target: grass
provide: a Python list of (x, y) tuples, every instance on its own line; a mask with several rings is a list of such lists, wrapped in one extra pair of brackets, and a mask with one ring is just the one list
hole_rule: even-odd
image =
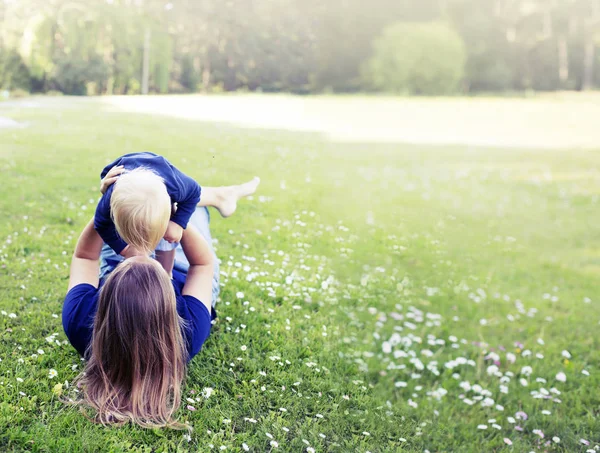
[[(241, 451), (245, 443), (251, 451), (302, 451), (377, 452), (585, 451), (600, 444), (600, 356), (598, 349), (600, 262), (600, 152), (568, 150), (536, 151), (329, 142), (320, 134), (237, 128), (233, 126), (104, 111), (100, 102), (71, 103), (65, 98), (57, 105), (24, 110), (13, 104), (3, 107), (2, 114), (30, 125), (26, 129), (0, 130), (0, 365), (0, 451), (93, 452)], [(208, 342), (191, 364), (185, 386), (186, 401), (177, 416), (195, 427), (189, 441), (178, 431), (99, 427), (87, 421), (79, 412), (57, 401), (56, 384), (73, 381), (83, 364), (63, 333), (60, 316), (68, 276), (67, 266), (78, 235), (98, 201), (99, 169), (118, 155), (142, 149), (162, 154), (203, 185), (229, 184), (261, 176), (260, 192), (227, 220), (213, 215), (212, 229), (223, 271), (219, 319)], [(208, 386), (215, 391), (208, 399), (201, 394)], [(556, 379), (564, 372), (566, 383)]]

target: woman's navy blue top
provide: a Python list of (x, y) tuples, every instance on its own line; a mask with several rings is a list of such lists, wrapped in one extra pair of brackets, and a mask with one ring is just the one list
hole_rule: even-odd
[[(81, 355), (88, 359), (86, 355), (86, 349), (91, 342), (95, 315), (97, 311), (98, 298), (103, 282), (101, 280), (99, 288), (85, 283), (74, 286), (68, 293), (65, 299), (62, 314), (63, 327), (70, 342)], [(212, 322), (216, 317), (214, 306), (210, 313), (203, 303), (193, 296), (181, 294), (187, 274), (173, 269), (173, 287), (175, 291), (178, 315), (185, 320), (186, 327), (181, 330), (187, 346), (188, 356), (188, 361), (192, 359), (200, 350), (210, 333)]]

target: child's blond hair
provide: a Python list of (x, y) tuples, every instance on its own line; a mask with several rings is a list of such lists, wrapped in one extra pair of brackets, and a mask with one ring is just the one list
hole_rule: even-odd
[(149, 254), (154, 250), (166, 232), (171, 214), (171, 201), (162, 178), (152, 171), (144, 168), (138, 168), (120, 175), (115, 184), (110, 201), (111, 215), (118, 233), (124, 241), (136, 249)]

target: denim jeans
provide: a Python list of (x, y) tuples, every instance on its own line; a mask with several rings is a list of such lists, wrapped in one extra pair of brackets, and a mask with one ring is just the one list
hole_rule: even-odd
[[(206, 207), (197, 207), (190, 219), (189, 224), (193, 225), (202, 235), (206, 240), (214, 256), (214, 273), (212, 281), (212, 304), (214, 307), (220, 291), (219, 278), (219, 263), (213, 248), (209, 225), (210, 221), (210, 215)], [(104, 244), (101, 251), (100, 280), (106, 278), (116, 267), (121, 262), (126, 258), (117, 254), (106, 244)], [(180, 244), (177, 244), (175, 250), (175, 257), (174, 270), (186, 274), (189, 268), (189, 263)], [(169, 249), (164, 246), (159, 249)]]

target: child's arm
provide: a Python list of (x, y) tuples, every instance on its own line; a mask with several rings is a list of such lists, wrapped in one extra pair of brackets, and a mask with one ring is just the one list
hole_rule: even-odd
[(104, 242), (108, 244), (117, 254), (127, 256), (127, 243), (120, 238), (117, 231), (111, 216), (110, 205), (110, 199), (112, 192), (113, 184), (116, 180), (119, 174), (123, 173), (123, 166), (113, 167), (102, 179), (100, 189), (103, 195), (97, 206), (94, 218), (94, 227)]

